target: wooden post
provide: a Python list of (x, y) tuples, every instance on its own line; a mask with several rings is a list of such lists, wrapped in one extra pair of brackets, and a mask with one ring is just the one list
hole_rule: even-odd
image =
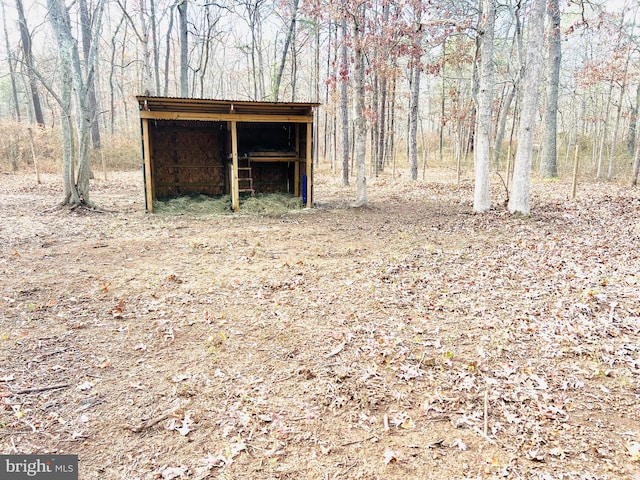
[(574, 167), (573, 171), (572, 188), (572, 199), (575, 199), (577, 190), (577, 183), (578, 165), (579, 143), (576, 143), (574, 158)]
[(37, 159), (35, 151), (35, 147), (33, 137), (33, 132), (30, 126), (28, 129), (29, 135), (30, 145), (32, 156), (35, 171), (37, 184), (41, 184), (41, 180), (40, 173), (38, 168)]
[(301, 156), (300, 147), (300, 143), (299, 124), (296, 123), (294, 128), (295, 130), (295, 148), (297, 160), (294, 164), (294, 196), (297, 197), (301, 195), (301, 186), (300, 163)]
[(313, 124), (314, 123), (310, 122), (306, 124), (306, 165), (307, 187), (307, 200), (306, 207), (311, 208), (313, 204), (312, 193), (313, 192), (312, 185), (313, 185), (312, 178), (312, 160), (313, 162), (312, 148), (313, 134), (312, 136)]
[(231, 121), (231, 132), (232, 154), (231, 184), (232, 209), (236, 213), (239, 209), (239, 196), (238, 173), (238, 149), (237, 126), (237, 121)]
[(155, 196), (153, 178), (151, 151), (149, 128), (149, 119), (142, 119), (143, 152), (144, 162), (145, 199), (147, 212), (152, 213), (153, 211), (153, 203)]

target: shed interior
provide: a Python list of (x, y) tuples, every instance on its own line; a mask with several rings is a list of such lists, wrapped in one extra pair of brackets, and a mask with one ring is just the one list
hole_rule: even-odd
[(161, 97), (138, 97), (142, 127), (145, 185), (147, 211), (153, 211), (153, 200), (192, 194), (220, 195), (231, 194), (233, 210), (239, 209), (239, 194), (286, 193), (298, 196), (309, 206), (312, 186), (312, 154), (313, 108), (318, 104), (239, 102), (193, 99), (169, 99)]

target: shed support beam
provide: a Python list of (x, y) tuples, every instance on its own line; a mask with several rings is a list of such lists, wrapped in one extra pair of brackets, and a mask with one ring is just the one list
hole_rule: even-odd
[(231, 186), (231, 190), (232, 208), (235, 213), (239, 210), (239, 196), (238, 173), (238, 148), (237, 125), (237, 121), (231, 121), (231, 133), (232, 153)]
[(141, 119), (142, 129), (143, 155), (144, 168), (145, 194), (146, 211), (150, 213), (153, 213), (153, 202), (155, 198), (153, 174), (151, 152), (149, 125), (149, 119)]
[(312, 137), (313, 123), (306, 123), (306, 165), (307, 187), (307, 200), (306, 207), (310, 208), (313, 204), (312, 197), (313, 188), (312, 190), (312, 163), (313, 159), (312, 152)]

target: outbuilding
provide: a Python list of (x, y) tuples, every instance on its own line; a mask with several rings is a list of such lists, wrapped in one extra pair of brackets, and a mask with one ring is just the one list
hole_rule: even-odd
[(155, 199), (194, 194), (204, 194), (214, 196), (230, 194), (232, 210), (239, 211), (241, 194), (287, 193), (300, 197), (306, 206), (312, 206), (313, 180), (313, 140), (315, 103), (258, 102), (138, 96), (141, 124), (146, 211), (152, 212)]

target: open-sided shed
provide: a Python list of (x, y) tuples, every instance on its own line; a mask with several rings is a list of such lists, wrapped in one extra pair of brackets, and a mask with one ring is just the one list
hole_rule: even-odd
[(315, 103), (279, 103), (138, 96), (141, 122), (146, 209), (152, 213), (155, 199), (198, 193), (212, 195), (230, 194), (234, 211), (238, 211), (240, 193), (289, 193), (301, 197), (306, 206), (312, 206), (313, 178), (313, 128)]

